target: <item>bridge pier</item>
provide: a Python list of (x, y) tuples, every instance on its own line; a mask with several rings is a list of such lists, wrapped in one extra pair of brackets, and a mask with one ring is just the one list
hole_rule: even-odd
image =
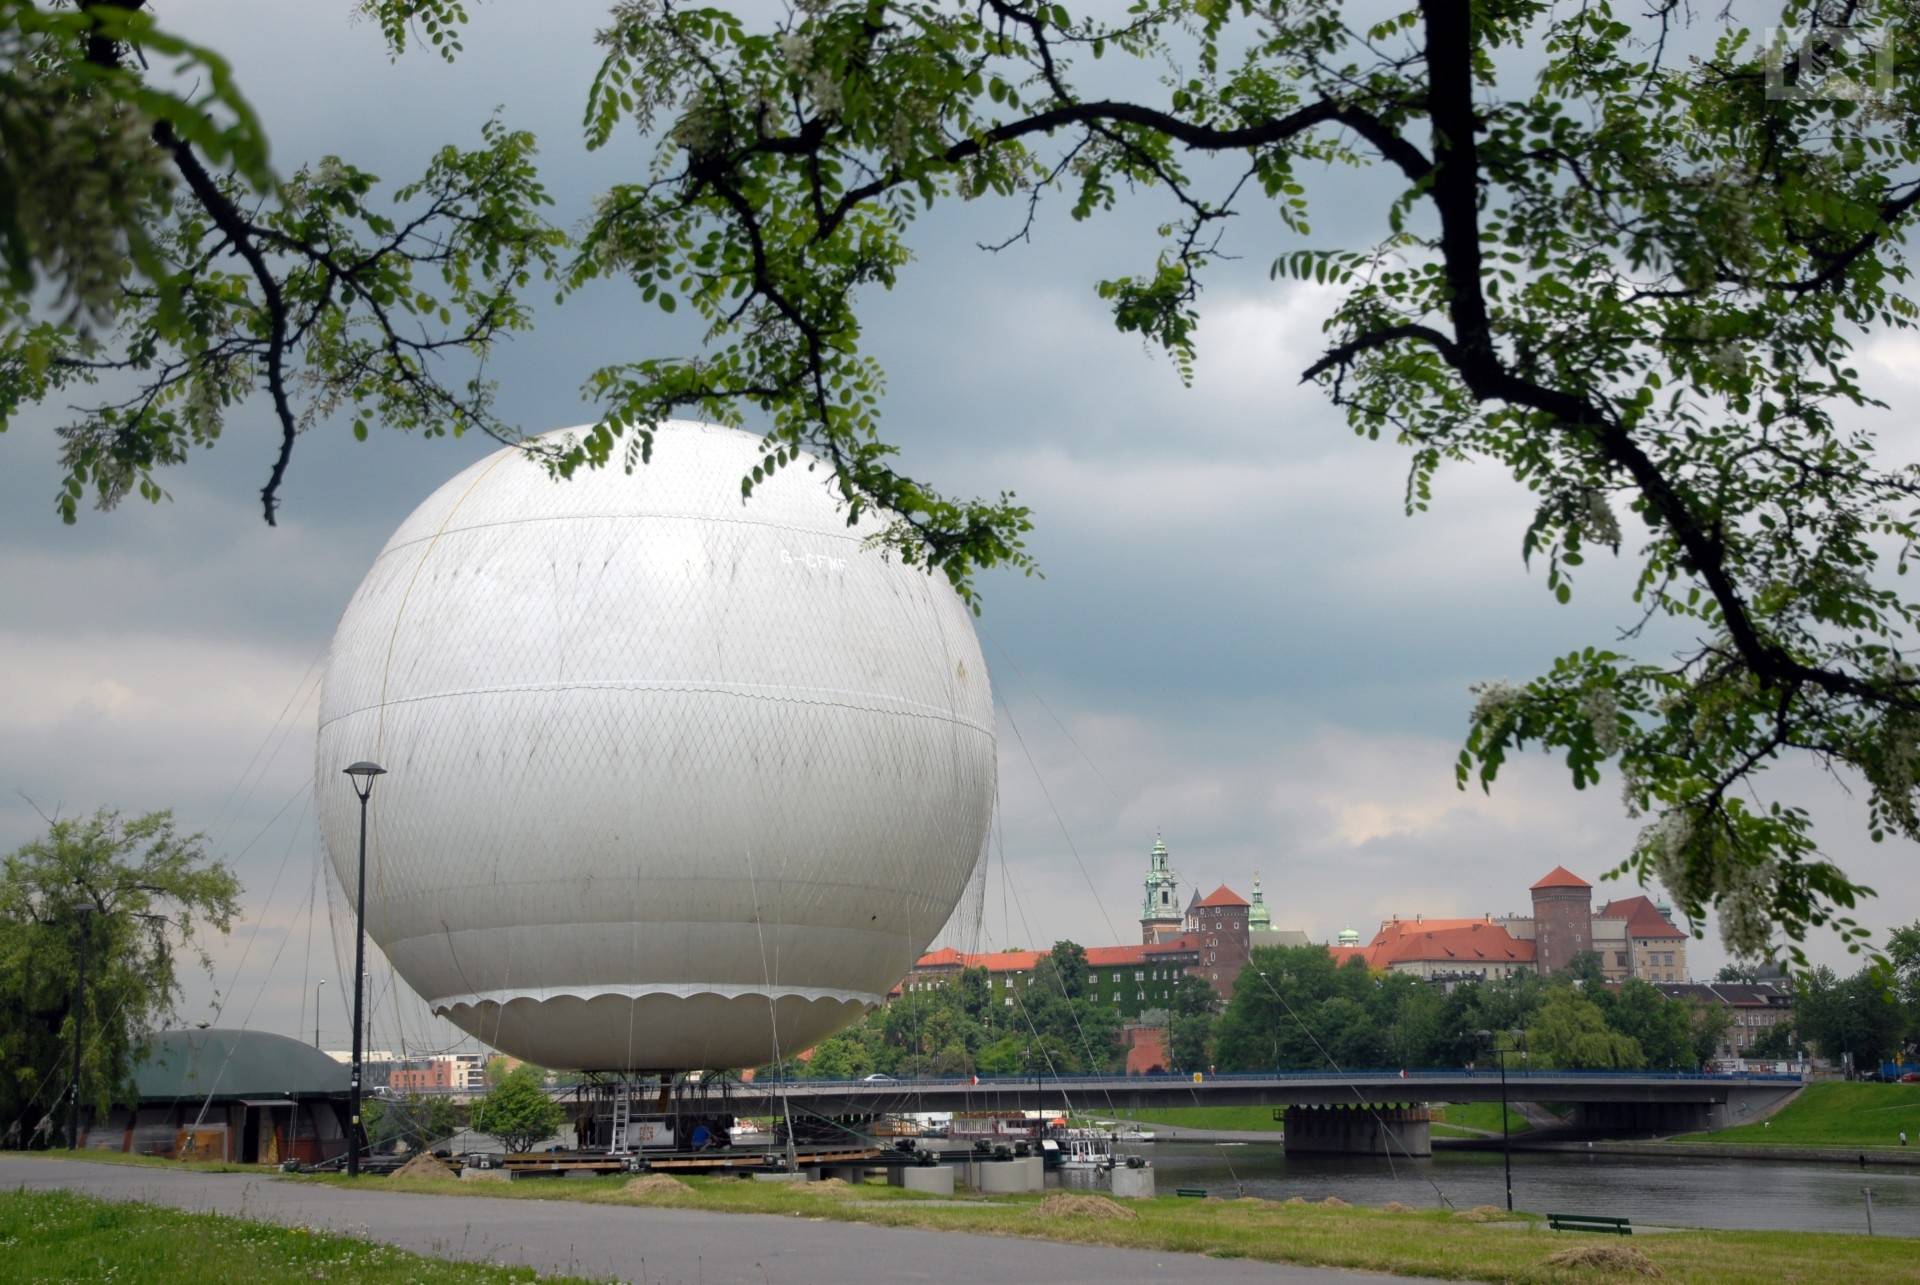
[(1284, 1150), (1289, 1154), (1327, 1153), (1426, 1157), (1431, 1155), (1430, 1109), (1423, 1105), (1340, 1105), (1324, 1106), (1288, 1106), (1284, 1118)]

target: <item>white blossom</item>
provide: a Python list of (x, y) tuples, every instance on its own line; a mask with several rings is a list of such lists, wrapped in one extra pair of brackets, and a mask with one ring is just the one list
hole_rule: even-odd
[(1582, 694), (1578, 707), (1589, 724), (1596, 744), (1603, 754), (1610, 755), (1619, 750), (1621, 742), (1618, 723), (1619, 709), (1616, 693), (1609, 687), (1594, 687)]
[(1521, 700), (1522, 691), (1504, 680), (1490, 680), (1473, 686), (1469, 689), (1477, 698), (1471, 717), (1472, 723), (1479, 724), (1496, 721)]
[(797, 32), (788, 32), (780, 36), (777, 42), (783, 59), (789, 70), (797, 74), (805, 72), (812, 58), (812, 43), (810, 37)]
[(1729, 953), (1737, 957), (1757, 956), (1766, 952), (1772, 930), (1771, 890), (1774, 882), (1775, 864), (1771, 861), (1729, 861), (1719, 863), (1719, 895), (1717, 903), (1722, 941)]
[(1584, 498), (1584, 533), (1596, 542), (1617, 548), (1622, 538), (1621, 528), (1605, 493), (1596, 489), (1587, 492)]

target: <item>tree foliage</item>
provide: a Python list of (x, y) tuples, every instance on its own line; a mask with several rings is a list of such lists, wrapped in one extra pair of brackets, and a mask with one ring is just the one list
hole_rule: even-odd
[(471, 1106), (471, 1128), (497, 1139), (509, 1153), (526, 1151), (555, 1133), (566, 1121), (566, 1109), (547, 1092), (541, 1069), (523, 1064), (504, 1075)]
[(1572, 987), (1564, 984), (1551, 987), (1527, 1031), (1525, 1051), (1529, 1064), (1544, 1068), (1588, 1069), (1636, 1069), (1646, 1065), (1646, 1058), (1637, 1040), (1610, 1027), (1600, 1006)]
[[(211, 971), (205, 947), (207, 932), (226, 933), (237, 907), (239, 884), (224, 863), (208, 855), (202, 836), (178, 834), (170, 813), (160, 811), (129, 820), (103, 809), (86, 818), (53, 820), (45, 835), (9, 853), (0, 866), (0, 1128), (8, 1139), (27, 1140), (44, 1114), (56, 1115), (71, 1086), (69, 1053), (78, 1019), (83, 1033), (79, 1091), (81, 1100), (100, 1111), (131, 1094), (131, 1073), (143, 1036), (166, 1023), (182, 995), (178, 972), (182, 959)], [(76, 990), (84, 951), (85, 987), (75, 1011)]]
[[(620, 272), (665, 309), (687, 299), (710, 325), (705, 353), (613, 365), (594, 377), (608, 417), (568, 463), (605, 460), (618, 437), (684, 405), (724, 419), (755, 408), (775, 424), (750, 485), (806, 447), (832, 464), (850, 500), (896, 513), (895, 544), (966, 584), (976, 567), (1023, 560), (1027, 513), (1014, 504), (952, 504), (893, 468), (875, 424), (880, 373), (864, 349), (859, 301), (903, 270), (910, 224), (941, 201), (1011, 198), (1018, 241), (1041, 200), (1062, 190), (1076, 219), (1113, 213), (1141, 188), (1160, 236), (1148, 268), (1097, 283), (1117, 326), (1164, 348), (1186, 376), (1197, 357), (1198, 293), (1234, 215), (1261, 204), (1286, 234), (1272, 273), (1338, 286), (1326, 350), (1306, 366), (1362, 436), (1394, 438), (1412, 450), (1408, 509), (1424, 509), (1442, 464), (1480, 458), (1503, 466), (1538, 496), (1522, 545), (1561, 602), (1594, 549), (1637, 556), (1636, 627), (1663, 617), (1695, 638), (1677, 657), (1644, 658), (1613, 645), (1571, 652), (1533, 683), (1481, 688), (1459, 781), (1491, 784), (1510, 752), (1531, 744), (1561, 752), (1578, 787), (1614, 763), (1630, 810), (1651, 820), (1624, 865), (1660, 880), (1696, 923), (1717, 906), (1729, 946), (1753, 954), (1831, 923), (1855, 945), (1862, 931), (1847, 914), (1864, 891), (1818, 851), (1804, 809), (1748, 797), (1758, 777), (1789, 753), (1850, 770), (1868, 784), (1873, 834), (1920, 835), (1914, 797), (1920, 691), (1899, 647), (1914, 612), (1880, 575), (1913, 541), (1914, 472), (1878, 462), (1863, 412), (1876, 406), (1849, 363), (1857, 335), (1911, 325), (1902, 235), (1920, 198), (1920, 51), (1904, 0), (1845, 5), (1842, 32), (1821, 3), (1786, 3), (1787, 49), (1743, 29), (1714, 32), (1697, 60), (1662, 57), (1682, 6), (1667, 0), (1629, 21), (1609, 6), (1427, 0), (1364, 28), (1335, 0), (1272, 7), (1249, 0), (1140, 0), (1118, 18), (1050, 3), (818, 0), (759, 30), (724, 9), (653, 0), (618, 3), (586, 111), (590, 142), (604, 145), (622, 120), (664, 135), (651, 179), (613, 190), (588, 231), (574, 280)], [(1310, 175), (1325, 164), (1364, 164), (1399, 180), (1375, 244), (1329, 243), (1310, 230)], [(1537, 75), (1512, 68), (1522, 45), (1545, 58)], [(1160, 91), (1129, 99), (1103, 92), (1151, 80)], [(1103, 56), (1138, 70), (1082, 77)]]
[[(279, 441), (260, 495), (270, 525), (298, 433), (338, 415), (363, 439), (374, 424), (436, 436), (476, 428), (513, 441), (519, 433), (495, 418), (481, 360), (494, 343), (530, 322), (521, 294), (534, 279), (553, 275), (563, 236), (540, 217), (549, 200), (533, 166), (533, 137), (488, 121), (476, 148), (443, 147), (418, 179), (378, 196), (376, 177), (332, 155), (285, 178), (272, 173), (259, 125), (219, 55), (169, 34), (138, 0), (80, 0), (69, 10), (0, 1), (0, 143), (0, 261), (0, 432), (26, 403), (82, 398), (60, 431), (65, 479), (54, 503), (70, 523), (85, 498), (108, 510), (130, 495), (162, 499), (159, 471), (216, 442), (233, 407), (262, 392)], [(397, 54), (417, 31), (451, 56), (461, 5), (440, 0), (364, 0)], [(147, 60), (157, 52), (172, 60), (172, 79), (205, 86), (191, 98), (156, 88)], [(444, 372), (453, 357), (467, 357), (465, 377)]]

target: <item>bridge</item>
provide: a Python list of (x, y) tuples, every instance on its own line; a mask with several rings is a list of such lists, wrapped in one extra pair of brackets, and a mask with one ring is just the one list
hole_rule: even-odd
[[(1124, 1076), (980, 1076), (902, 1079), (752, 1081), (727, 1084), (729, 1109), (743, 1116), (777, 1116), (787, 1108), (816, 1117), (866, 1117), (906, 1113), (1068, 1111), (1078, 1115), (1123, 1116), (1134, 1111), (1190, 1106), (1256, 1106), (1284, 1108), (1288, 1150), (1429, 1154), (1427, 1104), (1511, 1101), (1573, 1105), (1572, 1125), (1597, 1135), (1666, 1134), (1724, 1127), (1757, 1117), (1802, 1087), (1796, 1075), (1592, 1070), (1508, 1069), (1504, 1087), (1498, 1070), (1368, 1070), (1336, 1075), (1315, 1071), (1275, 1071), (1220, 1074)], [(554, 1089), (556, 1097), (573, 1092), (565, 1086)]]

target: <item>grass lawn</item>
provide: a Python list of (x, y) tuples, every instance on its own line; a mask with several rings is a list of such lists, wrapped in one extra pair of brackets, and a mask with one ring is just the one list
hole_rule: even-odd
[[(1134, 1217), (1093, 1218), (1049, 1212), (1045, 1201), (1060, 1194), (939, 1200), (872, 1184), (841, 1186), (764, 1184), (725, 1178), (693, 1178), (663, 1192), (630, 1196), (624, 1176), (584, 1180), (540, 1179), (478, 1184), (436, 1180), (386, 1180), (394, 1189), (444, 1195), (559, 1200), (765, 1214), (1008, 1236), (1475, 1280), (1530, 1282), (1621, 1280), (1619, 1268), (1579, 1269), (1549, 1262), (1551, 1255), (1608, 1243), (1642, 1253), (1669, 1281), (1751, 1282), (1762, 1262), (1768, 1281), (1832, 1281), (1842, 1279), (1914, 1279), (1913, 1241), (1827, 1234), (1690, 1231), (1636, 1237), (1631, 1240), (1545, 1232), (1536, 1219), (1479, 1222), (1440, 1210), (1393, 1212), (1344, 1206), (1294, 1205), (1256, 1199), (1201, 1201), (1171, 1197), (1125, 1204)], [(301, 1181), (335, 1184), (346, 1180), (325, 1176)]]
[(289, 1228), (218, 1215), (187, 1213), (145, 1204), (104, 1201), (63, 1191), (0, 1191), (0, 1275), (10, 1280), (53, 1281), (133, 1280), (148, 1283), (254, 1282), (290, 1278), (336, 1282), (500, 1283), (579, 1279), (539, 1276), (531, 1269), (448, 1262), (349, 1237)]
[[(1472, 1131), (1483, 1131), (1497, 1136), (1501, 1130), (1501, 1104), (1493, 1101), (1462, 1104), (1445, 1104), (1444, 1109), (1444, 1122), (1436, 1122), (1434, 1128), (1435, 1136), (1480, 1136)], [(1533, 1127), (1520, 1113), (1516, 1107), (1508, 1106), (1508, 1130), (1515, 1135), (1529, 1131)], [(1448, 1132), (1442, 1134), (1442, 1124), (1448, 1128)]]
[(1812, 1084), (1766, 1122), (1738, 1126), (1707, 1133), (1681, 1135), (1676, 1141), (1783, 1145), (1898, 1146), (1900, 1130), (1905, 1130), (1912, 1146), (1920, 1146), (1920, 1085), (1824, 1082)]
[(1228, 1107), (1222, 1106), (1194, 1106), (1130, 1111), (1119, 1117), (1146, 1125), (1163, 1125), (1206, 1130), (1281, 1132), (1283, 1124), (1273, 1118), (1273, 1108), (1261, 1106)]

